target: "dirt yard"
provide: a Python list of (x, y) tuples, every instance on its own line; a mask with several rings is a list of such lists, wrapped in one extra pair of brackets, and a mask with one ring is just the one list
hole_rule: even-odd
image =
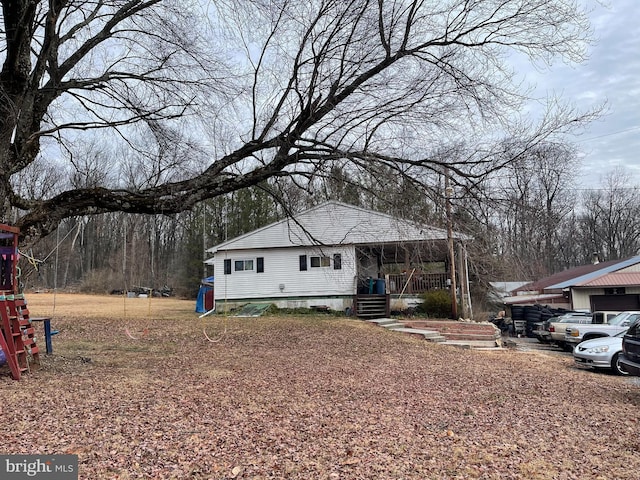
[(640, 471), (639, 384), (631, 379), (574, 369), (571, 358), (531, 352), (469, 350), (434, 344), (355, 320), (325, 316), (241, 318), (198, 317), (194, 310), (195, 302), (161, 298), (141, 299), (71, 295), (56, 295), (46, 294), (27, 294), (31, 316), (53, 316), (52, 326), (61, 333), (53, 337), (54, 356), (43, 356), (41, 368), (14, 382), (5, 371), (0, 377), (1, 438), (5, 454), (78, 454), (82, 479), (415, 479), (637, 479)]

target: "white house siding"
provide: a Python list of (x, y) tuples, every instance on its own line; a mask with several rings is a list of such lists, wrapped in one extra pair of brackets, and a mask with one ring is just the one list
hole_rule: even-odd
[[(217, 304), (228, 303), (245, 303), (255, 299), (262, 301), (271, 301), (282, 307), (290, 307), (334, 304), (329, 306), (334, 309), (342, 309), (344, 304), (343, 298), (355, 293), (355, 278), (356, 272), (355, 249), (352, 245), (331, 247), (309, 247), (218, 251), (214, 257), (215, 273), (215, 295)], [(324, 256), (330, 257), (330, 265), (326, 267), (311, 267), (310, 256)], [(253, 260), (253, 270), (236, 272), (234, 268), (235, 260)], [(264, 258), (264, 273), (256, 273), (256, 260), (259, 256)], [(299, 255), (307, 255), (307, 271), (300, 271)], [(334, 254), (341, 254), (342, 269), (334, 269)], [(224, 259), (231, 259), (232, 274), (224, 274)], [(340, 297), (334, 303), (327, 300), (336, 296)]]

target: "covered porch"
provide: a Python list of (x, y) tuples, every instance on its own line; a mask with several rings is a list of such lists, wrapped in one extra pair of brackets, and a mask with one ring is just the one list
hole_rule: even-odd
[[(449, 290), (455, 284), (459, 303), (470, 305), (468, 294), (466, 252), (462, 242), (456, 240), (454, 244), (454, 268), (451, 268), (450, 249), (446, 239), (411, 241), (373, 245), (356, 245), (357, 276), (355, 302), (357, 316), (371, 317), (389, 315), (394, 303), (403, 303), (399, 300), (415, 304), (421, 294), (436, 290)], [(450, 277), (454, 269), (455, 282)]]
[[(384, 280), (384, 293), (395, 295), (418, 295), (431, 290), (446, 289), (451, 285), (451, 267), (447, 242), (442, 240), (402, 242), (376, 245), (356, 245), (357, 281), (357, 294), (364, 294), (382, 293), (380, 289), (380, 280)], [(460, 279), (460, 265), (457, 261), (455, 276)]]

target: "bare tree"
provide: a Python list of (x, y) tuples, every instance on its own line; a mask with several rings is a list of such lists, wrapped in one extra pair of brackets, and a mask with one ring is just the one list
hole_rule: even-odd
[[(219, 0), (211, 2), (204, 22), (200, 2), (169, 0), (1, 0), (3, 27), (0, 38), (0, 193), (2, 217), (7, 221), (12, 210), (20, 213), (16, 222), (28, 236), (41, 236), (55, 229), (61, 220), (73, 216), (117, 211), (151, 214), (175, 213), (188, 209), (199, 202), (282, 176), (296, 177), (301, 184), (337, 161), (354, 169), (388, 171), (411, 180), (426, 177), (424, 171), (442, 172), (445, 165), (460, 182), (478, 182), (513, 159), (496, 156), (500, 137), (517, 135), (524, 151), (590, 117), (562, 108), (534, 124), (513, 115), (525, 98), (504, 60), (511, 50), (545, 63), (556, 57), (580, 62), (590, 33), (586, 17), (575, 1), (559, 0), (310, 0)], [(108, 183), (86, 186), (58, 185), (56, 191), (44, 197), (16, 188), (16, 179), (34, 162), (69, 164), (83, 145), (92, 144), (97, 131), (110, 150)], [(462, 137), (466, 138), (467, 150), (458, 148)]]
[(515, 152), (521, 151), (518, 140), (504, 144), (505, 156), (514, 159), (507, 167), (496, 173), (484, 187), (454, 200), (456, 208), (456, 228), (471, 235), (476, 239), (468, 247), (471, 271), (478, 284), (496, 280), (518, 280), (538, 278), (574, 265), (566, 263), (576, 260), (569, 258), (576, 240), (571, 238), (571, 234), (575, 235), (575, 220), (570, 216), (575, 210), (576, 196), (574, 186), (577, 158), (574, 149), (567, 145), (547, 142), (541, 143), (518, 157), (513, 157)]
[(596, 189), (585, 192), (584, 211), (580, 217), (581, 234), (579, 238), (584, 260), (590, 260), (593, 253), (597, 253), (600, 258), (609, 260), (625, 258), (636, 255), (640, 252), (640, 196), (637, 185), (633, 185), (628, 182), (629, 175), (623, 169), (618, 169), (605, 176), (602, 189)]
[(503, 200), (500, 204), (501, 228), (501, 235), (513, 256), (526, 263), (539, 269), (537, 275), (547, 275), (564, 267), (558, 263), (563, 245), (558, 239), (558, 232), (564, 220), (572, 211), (575, 205), (576, 197), (573, 189), (578, 163), (575, 150), (567, 145), (551, 143), (543, 143), (516, 159), (502, 172), (500, 184)]

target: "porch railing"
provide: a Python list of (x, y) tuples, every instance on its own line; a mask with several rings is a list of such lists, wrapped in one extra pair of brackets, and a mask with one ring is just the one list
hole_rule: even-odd
[(412, 275), (408, 274), (388, 274), (388, 284), (389, 293), (394, 294), (398, 294), (403, 293), (408, 295), (424, 293), (430, 290), (445, 289), (447, 285), (448, 274), (444, 273), (415, 273)]

